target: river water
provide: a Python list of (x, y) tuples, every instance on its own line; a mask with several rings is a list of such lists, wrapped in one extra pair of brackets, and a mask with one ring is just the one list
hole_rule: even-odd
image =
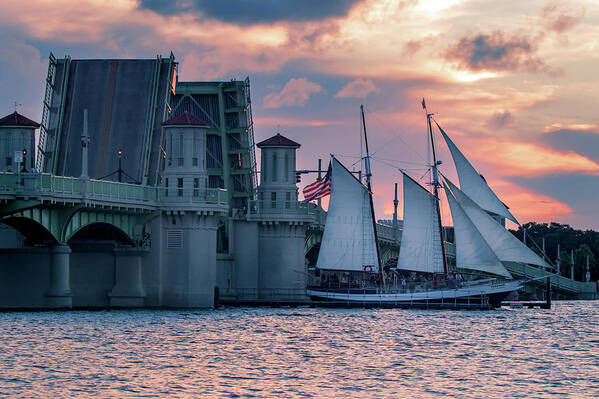
[(0, 313), (0, 396), (47, 397), (99, 396), (104, 397), (364, 397), (599, 397), (599, 302), (556, 302), (551, 310), (508, 309), (489, 311), (360, 310), (294, 308), (229, 308), (216, 311), (93, 311)]

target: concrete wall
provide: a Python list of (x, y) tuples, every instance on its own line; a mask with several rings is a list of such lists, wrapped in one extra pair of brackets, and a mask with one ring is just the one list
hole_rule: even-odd
[(6, 224), (0, 223), (0, 248), (22, 248), (24, 245), (24, 238), (22, 234), (16, 230)]
[(201, 216), (190, 212), (183, 215), (163, 215), (163, 222), (164, 236), (161, 243), (163, 254), (162, 265), (162, 306), (171, 307), (212, 307), (214, 303), (214, 291), (216, 284), (216, 235), (218, 218), (214, 216)]
[(259, 245), (260, 267), (259, 286), (261, 290), (278, 289), (306, 289), (306, 272), (304, 248), (306, 229), (305, 225), (288, 223), (268, 224), (259, 224)]
[(50, 272), (51, 258), (49, 249), (45, 248), (29, 248), (25, 249), (0, 249), (0, 308), (41, 308), (46, 307), (47, 301), (46, 295), (50, 285)]
[(233, 225), (234, 245), (233, 251), (235, 260), (234, 265), (233, 280), (235, 288), (250, 289), (257, 289), (259, 286), (259, 268), (260, 260), (258, 222), (235, 221)]
[(162, 305), (162, 269), (164, 265), (164, 252), (162, 251), (163, 243), (166, 239), (166, 235), (162, 225), (167, 221), (164, 217), (159, 217), (152, 220), (152, 222), (146, 226), (146, 232), (151, 236), (151, 247), (149, 253), (142, 260), (142, 280), (146, 294), (145, 305), (151, 307), (158, 307)]
[[(50, 288), (50, 272), (52, 261), (51, 248), (20, 248), (18, 249), (0, 249), (0, 308), (45, 308), (48, 304), (48, 299), (46, 295)], [(108, 296), (114, 285), (114, 255), (112, 251), (113, 244), (107, 248), (96, 247), (83, 251), (74, 250), (70, 255), (70, 285), (73, 296), (72, 301), (73, 307), (108, 307), (110, 303)]]
[(99, 243), (89, 243), (71, 246), (72, 252), (70, 255), (70, 279), (72, 296), (72, 303), (73, 307), (110, 307), (109, 295), (115, 284), (115, 256), (113, 251), (115, 244), (109, 242)]

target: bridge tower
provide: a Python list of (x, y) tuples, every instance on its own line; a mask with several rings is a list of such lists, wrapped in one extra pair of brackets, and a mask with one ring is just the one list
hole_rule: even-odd
[(20, 170), (32, 171), (35, 167), (34, 144), (35, 146), (35, 131), (41, 125), (29, 119), (15, 111), (15, 112), (0, 119), (0, 172), (21, 172), (17, 170), (17, 163), (15, 160), (15, 153), (20, 153), (22, 160), (18, 162)]
[(166, 145), (165, 162), (161, 192), (162, 214), (152, 225), (153, 236), (159, 235), (154, 242), (159, 244), (154, 249), (154, 270), (159, 269), (156, 274), (161, 274), (160, 293), (161, 302), (154, 305), (173, 307), (213, 307), (215, 303), (216, 271), (216, 235), (219, 217), (228, 215), (227, 191), (207, 188), (206, 153), (206, 130), (210, 128), (210, 124), (194, 115), (184, 112), (162, 123), (165, 133)]
[(258, 287), (258, 294), (267, 298), (270, 294), (276, 299), (283, 299), (287, 295), (292, 295), (298, 300), (306, 286), (305, 241), (307, 226), (312, 220), (307, 211), (307, 207), (297, 201), (298, 192), (296, 181), (296, 151), (301, 145), (279, 134), (257, 144), (261, 151), (261, 172), (258, 201), (254, 213), (250, 212), (247, 220), (258, 221), (258, 250), (259, 254)]

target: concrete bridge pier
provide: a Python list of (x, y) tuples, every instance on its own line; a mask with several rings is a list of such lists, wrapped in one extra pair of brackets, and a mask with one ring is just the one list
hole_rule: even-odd
[(51, 248), (50, 287), (46, 295), (47, 299), (47, 306), (50, 308), (72, 308), (72, 295), (70, 285), (70, 260), (71, 248), (66, 244), (60, 244)]
[(110, 307), (144, 307), (146, 294), (143, 288), (142, 279), (142, 256), (146, 255), (148, 251), (144, 249), (131, 247), (117, 247), (114, 249), (115, 263), (115, 284), (112, 290), (108, 295), (110, 299)]

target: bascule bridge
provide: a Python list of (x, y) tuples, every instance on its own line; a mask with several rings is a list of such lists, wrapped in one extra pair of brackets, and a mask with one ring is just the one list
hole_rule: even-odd
[[(172, 53), (168, 58), (145, 59), (79, 60), (50, 58), (40, 124), (16, 111), (0, 120), (0, 308), (195, 307), (213, 307), (219, 300), (241, 303), (306, 303), (305, 285), (310, 267), (315, 263), (327, 213), (315, 204), (299, 202), (295, 160), (300, 144), (279, 134), (254, 144), (249, 80), (222, 82), (177, 82), (178, 65)], [(395, 225), (377, 224), (382, 263), (392, 263), (398, 252), (402, 231)], [(581, 283), (553, 276), (551, 285), (574, 297), (588, 288)], [(508, 266), (518, 278), (546, 273), (524, 265)], [(257, 170), (255, 147), (261, 151), (261, 174)], [(448, 255), (454, 253), (448, 243)]]

